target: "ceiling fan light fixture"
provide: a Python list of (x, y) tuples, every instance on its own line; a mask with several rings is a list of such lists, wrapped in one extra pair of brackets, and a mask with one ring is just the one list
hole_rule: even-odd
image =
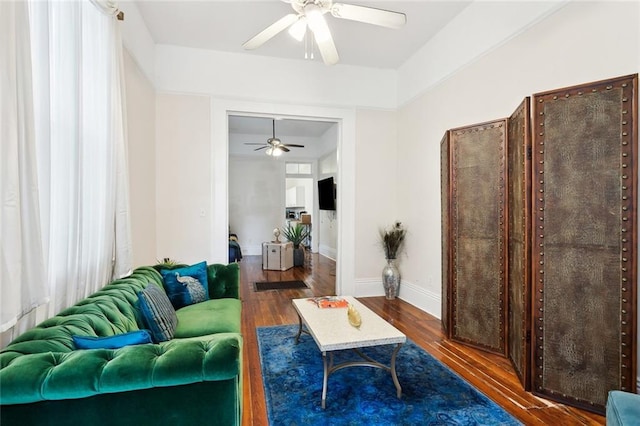
[(270, 147), (265, 150), (265, 153), (267, 156), (278, 157), (282, 155), (284, 151), (278, 147), (277, 146), (275, 147)]
[(271, 146), (270, 146), (265, 150), (265, 154), (268, 156), (277, 157), (281, 156), (284, 152), (284, 151), (281, 147), (276, 144), (277, 145)]
[(323, 42), (327, 40), (331, 37), (330, 31), (328, 27), (321, 8), (314, 4), (307, 4), (304, 9), (305, 14), (309, 28), (313, 31), (315, 38), (317, 42)]
[(294, 39), (298, 41), (302, 41), (305, 35), (307, 27), (307, 20), (305, 16), (300, 16), (300, 18), (289, 28), (288, 32)]

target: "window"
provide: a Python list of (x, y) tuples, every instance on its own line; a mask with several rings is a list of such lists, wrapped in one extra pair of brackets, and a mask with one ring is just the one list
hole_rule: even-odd
[(293, 174), (296, 175), (311, 175), (312, 171), (311, 163), (286, 163), (286, 174), (289, 175)]

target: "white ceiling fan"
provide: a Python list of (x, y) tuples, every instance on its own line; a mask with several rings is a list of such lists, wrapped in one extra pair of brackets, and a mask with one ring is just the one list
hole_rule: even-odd
[(245, 143), (245, 145), (263, 145), (260, 147), (253, 150), (258, 151), (264, 149), (266, 149), (265, 153), (269, 156), (273, 156), (276, 157), (281, 155), (285, 152), (289, 152), (291, 147), (300, 148), (304, 148), (304, 145), (296, 144), (284, 144), (280, 139), (276, 137), (275, 132), (275, 118), (272, 121), (272, 137), (267, 140), (266, 144), (258, 143)]
[(307, 28), (311, 30), (325, 64), (332, 65), (339, 61), (339, 56), (330, 31), (323, 16), (328, 13), (337, 18), (351, 20), (395, 29), (403, 26), (406, 22), (406, 15), (402, 13), (369, 7), (339, 3), (335, 3), (331, 0), (283, 0), (291, 5), (295, 12), (286, 15), (265, 29), (243, 44), (244, 48), (248, 50), (255, 49), (289, 27), (289, 33), (300, 42), (305, 35)]

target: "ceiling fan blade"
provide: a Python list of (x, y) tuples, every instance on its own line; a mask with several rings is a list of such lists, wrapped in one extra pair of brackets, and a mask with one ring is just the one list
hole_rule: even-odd
[(332, 37), (329, 32), (322, 40), (315, 39), (324, 62), (327, 65), (332, 65), (336, 64), (339, 60), (339, 56), (334, 42)]
[(254, 151), (257, 151), (267, 148), (267, 146), (262, 146), (262, 147), (254, 149)]
[(395, 29), (400, 28), (406, 24), (406, 15), (403, 13), (369, 7), (338, 3), (334, 3), (330, 11), (333, 16), (339, 18), (357, 21), (361, 22)]
[(265, 29), (243, 44), (243, 48), (249, 50), (257, 48), (287, 28), (298, 20), (298, 15), (293, 13), (286, 15)]
[(293, 147), (300, 148), (304, 148), (304, 145), (294, 144), (286, 144), (285, 146), (290, 148)]
[(279, 149), (285, 152), (289, 152), (290, 150), (286, 147), (288, 146), (283, 145), (279, 145), (278, 148)]

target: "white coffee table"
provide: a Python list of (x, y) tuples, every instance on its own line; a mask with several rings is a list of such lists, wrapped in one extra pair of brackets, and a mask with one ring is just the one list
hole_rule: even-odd
[[(390, 372), (397, 391), (397, 398), (401, 397), (401, 389), (396, 372), (396, 356), (402, 344), (406, 342), (406, 336), (401, 332), (351, 296), (342, 296), (358, 310), (362, 319), (362, 325), (358, 328), (351, 326), (347, 317), (347, 308), (320, 308), (310, 299), (293, 299), (293, 305), (299, 316), (300, 326), (296, 339), (296, 344), (303, 330), (303, 324), (314, 340), (322, 354), (324, 371), (322, 398), (322, 408), (325, 408), (328, 378), (332, 373), (346, 367), (363, 366), (380, 368)], [(381, 345), (395, 345), (389, 366), (383, 364), (358, 351), (361, 348)], [(362, 360), (333, 365), (333, 351), (352, 349), (361, 356)]]

